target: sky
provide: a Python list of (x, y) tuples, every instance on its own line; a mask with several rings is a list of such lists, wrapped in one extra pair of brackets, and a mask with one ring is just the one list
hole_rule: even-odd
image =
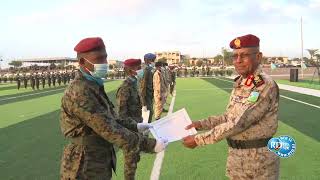
[[(300, 57), (301, 53), (300, 20), (303, 19), (303, 29), (304, 49), (316, 48), (320, 50), (320, 0), (204, 0), (65, 0), (30, 0), (26, 1), (16, 0), (3, 0), (0, 4), (0, 20), (1, 24), (0, 43), (0, 57), (4, 58), (3, 67), (12, 59), (46, 57), (75, 57), (74, 47), (82, 38), (100, 36), (104, 40), (108, 54), (108, 59), (123, 60), (127, 58), (142, 58), (145, 53), (159, 51), (173, 51), (177, 50), (192, 57), (211, 57), (221, 52), (222, 47), (228, 47), (230, 42), (233, 38), (247, 34), (253, 34), (259, 37), (261, 50), (266, 56), (277, 56)], [(303, 54), (308, 55), (306, 49)]]

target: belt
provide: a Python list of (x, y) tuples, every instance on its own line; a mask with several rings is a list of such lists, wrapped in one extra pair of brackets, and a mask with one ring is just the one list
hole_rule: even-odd
[(227, 142), (229, 146), (230, 147), (236, 149), (244, 149), (257, 148), (266, 147), (268, 143), (268, 141), (273, 137), (269, 137), (269, 138), (253, 140), (234, 140), (227, 138)]
[(107, 147), (112, 145), (112, 144), (102, 138), (98, 136), (96, 136), (90, 135), (92, 136), (87, 136), (75, 137), (69, 138), (72, 143), (74, 144), (88, 146), (103, 147)]

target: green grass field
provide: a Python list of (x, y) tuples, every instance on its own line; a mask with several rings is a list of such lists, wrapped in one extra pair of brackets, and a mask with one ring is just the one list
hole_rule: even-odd
[[(38, 91), (24, 90), (17, 91), (14, 85), (1, 85), (0, 86), (0, 180), (15, 179), (43, 179), (48, 180), (59, 179), (60, 158), (63, 147), (66, 142), (61, 134), (59, 124), (59, 112), (60, 102), (63, 92), (63, 87), (42, 90)], [(280, 173), (281, 179), (320, 179), (320, 125), (319, 120), (320, 112), (317, 108), (282, 98), (280, 100), (279, 127), (277, 135), (289, 135), (295, 138), (297, 145), (297, 150), (293, 157), (286, 159), (281, 159), (281, 166)], [(227, 155), (227, 143), (223, 141), (219, 143), (192, 150), (184, 148), (180, 142), (170, 144), (166, 150), (161, 172), (160, 179), (181, 179), (185, 180), (200, 179), (225, 179), (225, 167)], [(185, 107), (193, 120), (201, 119), (211, 115), (222, 113), (226, 107), (233, 83), (214, 79), (204, 79), (189, 78), (185, 79), (177, 79), (177, 92), (174, 109), (175, 111)], [(153, 165), (155, 155), (143, 154), (137, 170), (137, 180), (149, 179)], [(315, 105), (320, 106), (320, 98), (281, 90), (281, 95), (289, 97)], [(105, 84), (105, 89), (113, 102), (116, 90), (122, 81), (112, 81)], [(123, 168), (122, 153), (118, 152), (118, 172), (114, 179), (123, 179)]]

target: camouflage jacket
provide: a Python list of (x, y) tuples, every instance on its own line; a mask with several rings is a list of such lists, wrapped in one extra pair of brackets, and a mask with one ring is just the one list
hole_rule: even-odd
[[(91, 161), (91, 164), (104, 164), (105, 159), (97, 159), (97, 157), (102, 157), (105, 152), (112, 147), (112, 144), (117, 146), (123, 149), (125, 153), (131, 157), (134, 155), (138, 155), (140, 150), (148, 152), (152, 152), (155, 145), (155, 140), (144, 137), (132, 131), (137, 131), (136, 123), (132, 120), (120, 120), (116, 115), (113, 109), (114, 107), (105, 92), (103, 86), (99, 86), (96, 82), (87, 80), (80, 71), (78, 71), (74, 80), (66, 89), (62, 98), (60, 124), (63, 135), (68, 138), (97, 136), (104, 139), (110, 147), (104, 150), (96, 151), (96, 147), (84, 146), (77, 146), (69, 151), (70, 150), (64, 152), (68, 154), (80, 154), (71, 162), (75, 163), (78, 162), (80, 163), (84, 161)], [(77, 164), (69, 164), (67, 154), (66, 157), (63, 161), (63, 170), (81, 166)], [(132, 169), (135, 170), (136, 164), (139, 158), (134, 158), (129, 160), (133, 167)], [(95, 153), (88, 154), (89, 151), (93, 151)], [(89, 162), (84, 162), (88, 165)], [(114, 164), (115, 167), (115, 162), (111, 162)]]
[(147, 102), (147, 100), (145, 99), (149, 98), (153, 99), (153, 68), (149, 66), (146, 66), (144, 69), (144, 75), (140, 83), (140, 90), (141, 102), (142, 106), (146, 106)]
[[(279, 105), (279, 89), (276, 83), (266, 74), (259, 68), (253, 76), (255, 81), (249, 86), (244, 83), (248, 80), (241, 77), (236, 78), (235, 81), (234, 88), (231, 94), (230, 100), (225, 113), (219, 116), (211, 116), (201, 121), (201, 130), (209, 130), (211, 131), (196, 135), (195, 140), (198, 145), (203, 145), (215, 143), (225, 138), (229, 138), (235, 140), (252, 140), (272, 137), (277, 132), (278, 121), (277, 117)], [(258, 99), (254, 101), (253, 94), (258, 94)]]
[(142, 107), (140, 101), (140, 97), (138, 93), (137, 84), (137, 79), (134, 77), (128, 77), (117, 90), (116, 99), (117, 104), (118, 108), (118, 114), (121, 119), (124, 119), (130, 117), (137, 122), (141, 123), (143, 119), (142, 118)]

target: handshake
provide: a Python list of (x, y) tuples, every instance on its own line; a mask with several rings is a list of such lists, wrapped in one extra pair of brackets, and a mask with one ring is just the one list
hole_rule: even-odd
[[(154, 152), (158, 153), (162, 151), (166, 148), (169, 143), (167, 139), (158, 138), (157, 140), (156, 138), (156, 144), (154, 148)], [(154, 127), (148, 123), (138, 123), (137, 126), (138, 132), (145, 134), (145, 133), (149, 132), (149, 129)]]

